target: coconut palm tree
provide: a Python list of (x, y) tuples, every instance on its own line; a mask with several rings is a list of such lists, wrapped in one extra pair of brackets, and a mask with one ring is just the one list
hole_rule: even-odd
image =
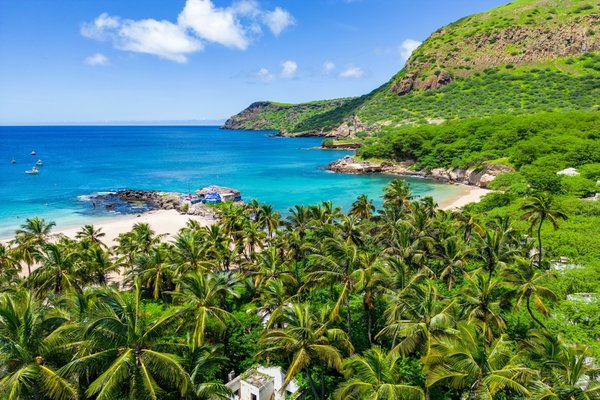
[(116, 240), (117, 244), (115, 248), (117, 254), (121, 254), (126, 267), (130, 267), (135, 257), (141, 254), (148, 253), (152, 247), (160, 243), (162, 238), (166, 235), (157, 235), (154, 230), (153, 231), (148, 223), (136, 223), (130, 232), (119, 234)]
[(444, 384), (462, 393), (461, 399), (468, 400), (492, 400), (495, 394), (504, 389), (509, 389), (514, 393), (529, 397), (531, 393), (528, 384), (536, 375), (535, 371), (524, 366), (517, 361), (512, 343), (501, 337), (488, 344), (484, 330), (476, 325), (468, 324), (460, 324), (458, 333), (454, 336), (437, 339), (432, 346), (430, 354), (424, 358), (425, 370), (427, 378), (426, 383), (428, 387)]
[(405, 383), (404, 373), (399, 364), (400, 356), (395, 352), (386, 353), (379, 347), (373, 347), (365, 352), (364, 355), (356, 355), (344, 361), (342, 369), (346, 379), (335, 392), (333, 396), (335, 400), (358, 399), (384, 400), (391, 399), (426, 399), (423, 390), (419, 387)]
[(103, 243), (101, 238), (105, 237), (105, 233), (102, 232), (102, 228), (96, 228), (90, 224), (86, 224), (81, 230), (76, 233), (76, 239), (98, 245), (104, 248), (107, 248), (106, 244)]
[(477, 235), (476, 248), (476, 253), (478, 257), (483, 263), (483, 270), (488, 273), (487, 281), (490, 281), (497, 270), (504, 267), (513, 261), (515, 257), (520, 253), (514, 241), (514, 237), (503, 230), (486, 229), (482, 235)]
[(67, 319), (55, 310), (51, 309), (35, 299), (29, 291), (21, 291), (13, 294), (4, 294), (0, 296), (0, 366), (0, 397), (9, 400), (48, 398), (62, 400), (77, 398), (77, 392), (72, 383), (58, 372), (57, 355), (60, 351), (61, 347), (67, 344), (70, 338), (66, 330)]
[(559, 228), (558, 221), (561, 220), (567, 220), (568, 218), (566, 214), (555, 208), (553, 198), (550, 194), (544, 193), (540, 193), (533, 196), (520, 207), (523, 212), (522, 219), (529, 221), (531, 225), (530, 228), (533, 231), (537, 225), (537, 235), (538, 243), (537, 260), (538, 266), (542, 267), (543, 256), (542, 237), (541, 232), (544, 222), (549, 221), (555, 230)]
[(299, 232), (300, 237), (304, 238), (306, 231), (309, 227), (311, 223), (310, 211), (307, 207), (303, 206), (295, 205), (294, 208), (290, 208), (288, 211), (289, 215), (286, 217), (287, 221), (286, 223), (289, 228)]
[(83, 283), (90, 284), (104, 285), (108, 283), (108, 275), (118, 269), (118, 265), (115, 264), (111, 258), (109, 251), (105, 250), (98, 245), (94, 245), (87, 249), (80, 250), (76, 261), (79, 265), (78, 272)]
[(345, 215), (341, 217), (340, 222), (336, 222), (335, 226), (342, 237), (345, 241), (351, 242), (358, 246), (363, 245), (363, 239), (364, 233), (361, 227), (360, 221), (355, 216), (351, 215)]
[(363, 194), (364, 195), (359, 195), (357, 199), (353, 202), (349, 212), (350, 215), (353, 215), (362, 220), (369, 219), (373, 216), (373, 212), (375, 211), (375, 206), (373, 205), (373, 201), (368, 198), (368, 196)]
[(390, 289), (385, 292), (385, 297), (389, 305), (386, 310), (387, 326), (379, 332), (378, 337), (387, 336), (394, 338), (393, 344), (400, 340), (392, 350), (402, 355), (408, 355), (420, 350), (422, 354), (427, 355), (435, 338), (449, 335), (452, 331), (453, 321), (451, 313), (452, 302), (445, 302), (432, 281), (428, 280), (420, 282), (418, 280), (399, 292)]
[(514, 306), (518, 309), (525, 300), (527, 310), (531, 317), (540, 327), (545, 328), (544, 324), (535, 316), (531, 308), (531, 299), (537, 310), (546, 317), (550, 314), (548, 307), (544, 303), (544, 298), (550, 300), (556, 300), (558, 297), (551, 289), (545, 286), (545, 282), (548, 282), (552, 278), (556, 279), (556, 275), (552, 272), (537, 269), (529, 260), (523, 259), (518, 259), (516, 263), (504, 269), (502, 274), (506, 281), (515, 291), (517, 296), (517, 300)]
[(234, 257), (233, 253), (231, 249), (232, 245), (232, 241), (227, 235), (224, 228), (217, 224), (208, 227), (204, 227), (204, 231), (206, 236), (207, 247), (206, 254), (206, 258), (213, 261), (223, 269), (228, 270), (229, 269)]
[(190, 379), (177, 355), (160, 351), (160, 339), (165, 325), (172, 320), (172, 316), (167, 316), (150, 322), (141, 300), (139, 285), (134, 284), (133, 294), (124, 293), (112, 288), (96, 289), (97, 307), (84, 328), (82, 344), (78, 353), (70, 363), (63, 367), (61, 372), (67, 376), (91, 376), (92, 380), (85, 392), (86, 396), (101, 400), (120, 398), (158, 399), (162, 393), (174, 392), (184, 397), (190, 387)]
[(189, 351), (185, 358), (190, 372), (190, 380), (196, 395), (199, 399), (214, 400), (230, 400), (232, 392), (227, 386), (221, 383), (212, 381), (207, 381), (206, 373), (222, 366), (228, 359), (222, 353), (222, 346), (216, 346), (204, 345), (192, 351)]
[(413, 199), (412, 192), (410, 185), (404, 180), (400, 179), (393, 179), (384, 189), (384, 193), (383, 197), (384, 201), (384, 206), (394, 206), (399, 207), (410, 208), (411, 204), (410, 201)]
[(470, 322), (480, 324), (488, 342), (492, 341), (496, 332), (502, 332), (506, 329), (506, 324), (503, 318), (502, 311), (508, 308), (511, 299), (507, 297), (501, 281), (497, 278), (490, 280), (486, 279), (483, 273), (479, 269), (466, 278), (466, 284), (461, 291), (461, 300), (468, 314), (468, 318)]
[(69, 289), (81, 289), (80, 275), (77, 272), (75, 264), (76, 254), (72, 250), (55, 243), (49, 243), (44, 245), (35, 255), (37, 261), (41, 265), (27, 277), (27, 284), (34, 288), (38, 295), (44, 295), (51, 292), (55, 294), (60, 294)]
[(31, 267), (35, 262), (35, 253), (41, 250), (41, 249), (51, 237), (51, 232), (56, 223), (52, 222), (47, 222), (43, 219), (36, 217), (26, 220), (16, 232), (15, 238), (13, 242), (16, 246), (16, 254), (18, 259), (26, 263), (28, 271), (28, 275), (31, 274)]
[(224, 307), (224, 300), (226, 296), (239, 297), (239, 295), (236, 291), (236, 284), (230, 285), (225, 278), (224, 273), (203, 273), (196, 271), (187, 274), (178, 280), (181, 290), (173, 293), (174, 300), (181, 305), (177, 313), (180, 316), (186, 321), (192, 323), (193, 327), (192, 332), (191, 347), (192, 351), (206, 343), (206, 334), (209, 322), (213, 324), (217, 329), (224, 330), (226, 327), (226, 321), (234, 318)]
[(262, 204), (259, 209), (258, 216), (258, 222), (263, 228), (267, 230), (268, 236), (270, 238), (272, 238), (274, 233), (278, 228), (281, 220), (281, 216), (279, 212), (275, 211), (271, 205)]
[(537, 332), (533, 331), (529, 336), (526, 342), (525, 349), (533, 360), (538, 363), (541, 377), (541, 383), (537, 385), (533, 398), (548, 400), (596, 400), (600, 398), (600, 383), (598, 379), (600, 375), (600, 368), (592, 355), (590, 347), (583, 345), (565, 344), (560, 337), (548, 332)]
[(204, 269), (203, 261), (205, 260), (207, 243), (204, 239), (203, 233), (206, 231), (186, 228), (181, 230), (175, 237), (172, 243), (172, 247), (170, 250), (170, 256), (177, 276), (182, 276), (191, 271), (195, 271), (199, 269)]
[(2, 286), (6, 287), (16, 282), (19, 278), (19, 272), (21, 271), (21, 267), (15, 255), (14, 251), (8, 247), (1, 243), (0, 244), (0, 281)]
[(462, 278), (464, 275), (468, 257), (472, 254), (472, 250), (466, 246), (466, 245), (462, 240), (455, 236), (451, 236), (451, 237), (441, 240), (438, 245), (439, 251), (436, 257), (441, 260), (443, 267), (439, 274), (440, 278), (445, 281), (449, 290), (452, 289), (456, 282), (457, 278)]
[(258, 248), (262, 249), (265, 244), (265, 240), (267, 235), (261, 227), (259, 223), (248, 220), (243, 229), (244, 235), (245, 249), (247, 253), (245, 259), (253, 261), (256, 259), (255, 254)]
[[(258, 356), (268, 355), (288, 357), (289, 364), (282, 387), (285, 388), (298, 373), (304, 372), (308, 380), (313, 395), (316, 400), (324, 400), (326, 396), (323, 380), (324, 369), (321, 367), (321, 390), (319, 391), (312, 375), (312, 369), (315, 363), (322, 367), (326, 366), (340, 370), (342, 363), (342, 355), (339, 349), (352, 352), (353, 348), (346, 333), (342, 330), (331, 327), (331, 321), (327, 318), (328, 310), (324, 310), (320, 316), (315, 315), (308, 304), (295, 304), (279, 309), (273, 314), (263, 335), (259, 342), (266, 347)], [(273, 328), (278, 325), (281, 328)]]
[(39, 248), (48, 241), (51, 237), (51, 231), (56, 226), (55, 222), (47, 222), (43, 219), (37, 217), (32, 218), (28, 218), (24, 224), (22, 224), (20, 228), (16, 230), (16, 237), (24, 237), (31, 238), (36, 246)]
[(160, 298), (164, 299), (167, 292), (175, 288), (174, 281), (176, 271), (170, 266), (169, 253), (172, 247), (165, 243), (164, 243), (150, 249), (148, 253), (144, 253), (137, 256), (133, 262), (133, 268), (127, 273), (126, 280), (127, 284), (132, 284), (136, 281), (138, 281), (141, 289), (147, 293), (156, 301)]
[(321, 252), (310, 255), (311, 265), (312, 271), (306, 277), (306, 287), (321, 287), (329, 285), (341, 284), (341, 288), (335, 305), (332, 311), (331, 318), (337, 318), (343, 304), (346, 309), (347, 335), (352, 338), (352, 326), (350, 304), (350, 296), (353, 293), (361, 275), (357, 270), (359, 261), (359, 250), (357, 246), (340, 238), (328, 238), (323, 243)]
[(296, 287), (297, 283), (295, 278), (287, 263), (282, 261), (279, 257), (277, 248), (271, 246), (260, 254), (258, 262), (255, 268), (249, 273), (254, 279), (254, 285), (255, 289), (260, 291), (263, 285), (275, 279), (279, 280), (291, 287)]

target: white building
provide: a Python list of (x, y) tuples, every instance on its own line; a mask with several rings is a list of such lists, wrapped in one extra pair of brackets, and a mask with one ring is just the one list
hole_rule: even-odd
[(258, 365), (229, 381), (226, 386), (233, 392), (231, 400), (289, 400), (294, 399), (300, 394), (298, 384), (293, 379), (284, 390), (282, 390), (285, 374), (280, 367), (265, 367)]

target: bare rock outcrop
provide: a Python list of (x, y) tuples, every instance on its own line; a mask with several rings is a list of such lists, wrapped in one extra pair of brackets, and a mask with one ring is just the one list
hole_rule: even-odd
[(336, 128), (324, 134), (324, 136), (328, 137), (343, 138), (355, 138), (357, 133), (363, 132), (371, 135), (379, 131), (380, 127), (376, 125), (371, 125), (364, 123), (355, 115), (345, 119), (343, 123)]
[(342, 173), (364, 174), (371, 173), (385, 173), (411, 177), (427, 178), (443, 182), (457, 183), (486, 188), (496, 177), (502, 173), (515, 171), (514, 169), (506, 165), (484, 163), (481, 168), (466, 169), (454, 168), (456, 169), (440, 168), (436, 168), (429, 170), (413, 170), (414, 161), (405, 161), (396, 163), (390, 161), (376, 162), (357, 160), (353, 157), (347, 156), (342, 159), (330, 163), (327, 169), (331, 171)]

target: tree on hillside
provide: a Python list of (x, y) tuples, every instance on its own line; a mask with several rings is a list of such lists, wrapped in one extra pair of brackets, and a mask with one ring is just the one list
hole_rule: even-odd
[(357, 399), (384, 400), (390, 399), (405, 400), (417, 399), (425, 399), (424, 392), (420, 387), (404, 383), (406, 379), (404, 372), (400, 367), (400, 356), (395, 352), (385, 353), (380, 347), (373, 347), (365, 352), (362, 356), (356, 355), (345, 360), (342, 367), (346, 380), (339, 387), (334, 394), (334, 400)]
[(71, 382), (59, 373), (56, 356), (64, 346), (68, 344), (70, 338), (66, 327), (67, 319), (57, 311), (45, 306), (28, 291), (22, 291), (10, 295), (6, 294), (0, 295), (0, 366), (0, 397), (9, 400), (16, 400), (30, 398), (38, 399), (43, 397), (60, 400), (77, 399), (77, 392)]
[(141, 298), (139, 286), (135, 283), (133, 293), (124, 293), (112, 288), (104, 288), (96, 290), (97, 307), (84, 324), (83, 341), (79, 352), (70, 363), (63, 367), (62, 372), (66, 375), (94, 377), (86, 391), (86, 395), (100, 400), (109, 400), (117, 398), (156, 399), (163, 393), (174, 392), (184, 397), (190, 386), (190, 378), (181, 364), (181, 359), (176, 355), (162, 351), (159, 345), (163, 329), (170, 318), (159, 318), (153, 321), (148, 320)]
[(517, 299), (515, 306), (518, 309), (525, 300), (527, 310), (531, 317), (540, 327), (545, 328), (544, 324), (535, 316), (531, 308), (531, 301), (533, 300), (534, 305), (539, 312), (547, 318), (550, 312), (543, 299), (556, 300), (558, 296), (549, 288), (545, 285), (549, 280), (557, 277), (554, 273), (537, 269), (529, 260), (519, 259), (514, 264), (507, 267), (502, 271), (502, 275), (515, 292)]
[(368, 196), (363, 194), (364, 195), (359, 195), (357, 199), (353, 202), (349, 212), (350, 215), (353, 215), (362, 220), (368, 219), (372, 217), (376, 206), (373, 205), (373, 201), (368, 198)]
[(195, 271), (189, 273), (182, 277), (179, 281), (180, 290), (173, 293), (174, 300), (181, 304), (177, 314), (181, 316), (185, 321), (189, 321), (193, 327), (191, 332), (192, 334), (191, 347), (193, 350), (205, 344), (207, 331), (209, 322), (213, 324), (219, 329), (223, 330), (227, 327), (225, 323), (227, 319), (231, 319), (232, 315), (224, 307), (224, 300), (226, 296), (238, 297), (239, 295), (235, 290), (235, 286), (232, 286), (224, 279), (229, 275), (225, 273), (206, 273)]
[(525, 212), (522, 216), (523, 219), (529, 221), (531, 225), (530, 229), (533, 231), (537, 225), (537, 237), (538, 241), (537, 258), (537, 265), (542, 268), (543, 256), (542, 237), (541, 232), (544, 222), (549, 221), (555, 229), (558, 229), (558, 220), (568, 220), (567, 215), (554, 207), (554, 201), (552, 196), (546, 193), (540, 193), (533, 196), (522, 205), (521, 210)]
[(512, 343), (501, 337), (488, 344), (484, 330), (476, 325), (462, 324), (455, 336), (445, 337), (438, 340), (432, 346), (432, 351), (424, 360), (427, 378), (427, 385), (431, 387), (443, 384), (460, 391), (464, 400), (492, 400), (495, 394), (504, 389), (508, 389), (515, 393), (529, 397), (531, 393), (528, 384), (536, 374), (535, 370), (530, 369), (519, 363), (518, 359), (515, 355)]
[[(260, 342), (267, 347), (258, 355), (270, 355), (289, 358), (289, 366), (282, 387), (286, 387), (298, 373), (304, 372), (309, 382), (310, 388), (315, 400), (325, 400), (324, 371), (321, 367), (321, 390), (319, 390), (312, 376), (312, 368), (316, 364), (322, 367), (326, 366), (340, 370), (342, 365), (342, 355), (340, 349), (350, 353), (354, 350), (345, 331), (333, 327), (326, 310), (319, 316), (315, 315), (308, 304), (294, 304), (290, 306), (279, 308), (272, 316)], [(282, 328), (274, 328), (278, 325)]]

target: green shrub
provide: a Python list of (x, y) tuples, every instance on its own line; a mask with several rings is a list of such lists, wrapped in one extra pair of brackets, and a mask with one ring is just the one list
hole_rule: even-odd
[(595, 191), (600, 191), (600, 188), (596, 184), (596, 182), (581, 176), (567, 176), (562, 178), (562, 182), (567, 192), (568, 193), (578, 197), (587, 197), (591, 196), (597, 192)]
[(322, 141), (321, 146), (321, 147), (326, 148), (333, 148), (334, 146), (334, 141), (331, 139), (326, 139)]

